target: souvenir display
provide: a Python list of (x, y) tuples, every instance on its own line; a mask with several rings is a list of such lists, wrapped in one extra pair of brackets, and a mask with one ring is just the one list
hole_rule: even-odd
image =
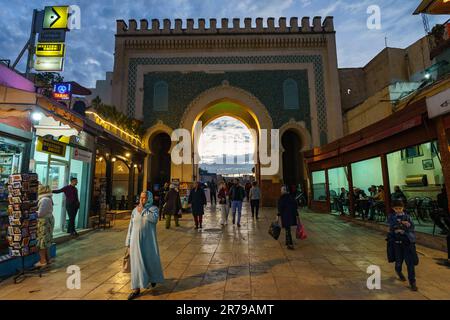
[(37, 201), (38, 179), (37, 174), (14, 174), (9, 177), (8, 192), (9, 192), (8, 199), (10, 205), (8, 207), (9, 223), (8, 232), (9, 252), (11, 256), (26, 256), (38, 251), (37, 244)]

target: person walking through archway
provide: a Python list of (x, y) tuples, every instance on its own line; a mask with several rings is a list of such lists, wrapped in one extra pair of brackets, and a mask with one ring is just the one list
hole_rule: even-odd
[(195, 184), (195, 186), (190, 192), (188, 200), (188, 203), (191, 204), (192, 212), (192, 214), (194, 218), (195, 225), (195, 229), (202, 229), (202, 224), (204, 212), (204, 207), (207, 203), (205, 193), (202, 187), (201, 188), (201, 183), (197, 181)]
[(300, 224), (297, 202), (293, 196), (289, 192), (288, 188), (284, 185), (281, 189), (281, 195), (278, 201), (278, 217), (279, 225), (281, 219), (281, 227), (285, 229), (286, 235), (286, 245), (288, 249), (292, 250), (294, 249), (291, 231), (291, 226), (296, 226)]
[(250, 190), (249, 195), (251, 207), (252, 217), (258, 219), (261, 194), (260, 189), (258, 186), (256, 181), (255, 180), (252, 184), (252, 188)]
[(179, 227), (179, 213), (182, 207), (181, 204), (181, 200), (179, 194), (179, 193), (176, 188), (175, 184), (170, 184), (170, 187), (168, 192), (166, 193), (164, 201), (165, 203), (163, 208), (164, 216), (165, 214), (166, 225), (166, 229), (169, 229), (171, 224), (171, 217), (174, 216), (175, 222), (176, 227)]
[(218, 194), (219, 204), (221, 212), (221, 225), (227, 225), (228, 221), (229, 207), (229, 194), (228, 189), (225, 182), (222, 182), (220, 185)]
[(240, 185), (239, 181), (240, 180), (236, 178), (234, 182), (234, 184), (231, 188), (230, 193), (230, 198), (232, 210), (233, 220), (233, 224), (235, 224), (236, 222), (236, 210), (238, 214), (237, 220), (237, 227), (240, 227), (241, 216), (242, 210), (242, 206), (243, 200), (245, 196), (245, 192), (244, 188)]

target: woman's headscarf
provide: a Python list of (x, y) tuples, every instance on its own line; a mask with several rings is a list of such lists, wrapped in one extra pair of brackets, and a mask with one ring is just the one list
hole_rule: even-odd
[(153, 203), (153, 195), (151, 191), (147, 191), (147, 198), (148, 198), (146, 203), (144, 204), (144, 208), (146, 209), (150, 209), (148, 208), (152, 207)]

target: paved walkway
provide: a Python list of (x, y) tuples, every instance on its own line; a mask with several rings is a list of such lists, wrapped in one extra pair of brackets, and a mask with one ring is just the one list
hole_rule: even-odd
[[(143, 291), (142, 299), (363, 299), (450, 299), (450, 269), (437, 263), (445, 257), (445, 253), (418, 246), (420, 253), (420, 264), (417, 269), (419, 293), (410, 291), (405, 283), (399, 282), (394, 276), (393, 265), (386, 262), (384, 235), (340, 220), (336, 216), (310, 213), (304, 213), (302, 217), (310, 237), (303, 241), (296, 241), (295, 251), (286, 250), (283, 244), (284, 232), (277, 242), (267, 234), (268, 227), (275, 214), (275, 209), (263, 207), (259, 221), (252, 220), (245, 205), (243, 212), (243, 221), (241, 229), (229, 224), (223, 231), (218, 223), (219, 213), (208, 207), (205, 218), (203, 231), (194, 230), (191, 215), (183, 215), (180, 228), (164, 229), (164, 223), (158, 223), (158, 238), (166, 282), (153, 289)], [(41, 278), (35, 277), (29, 278), (17, 285), (10, 279), (0, 283), (0, 299), (126, 299), (130, 290), (129, 275), (120, 272), (128, 221), (118, 221), (113, 229), (93, 232), (58, 246), (58, 257), (51, 270)], [(366, 268), (372, 264), (380, 266), (382, 273), (382, 290), (368, 290), (366, 286), (367, 277)], [(78, 265), (81, 269), (81, 289), (68, 290), (66, 286), (66, 268), (70, 265)]]

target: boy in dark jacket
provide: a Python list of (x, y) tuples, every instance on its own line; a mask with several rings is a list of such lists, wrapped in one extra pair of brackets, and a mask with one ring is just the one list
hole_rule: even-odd
[(415, 270), (415, 264), (417, 264), (417, 256), (415, 244), (416, 240), (414, 225), (410, 216), (404, 212), (404, 205), (402, 201), (398, 200), (393, 200), (392, 205), (393, 212), (389, 217), (390, 236), (394, 239), (395, 243), (394, 245), (395, 251), (395, 270), (401, 281), (406, 281), (406, 279), (402, 272), (402, 266), (404, 261), (406, 263), (408, 274), (408, 278), (411, 290), (415, 291), (419, 290), (416, 285)]

